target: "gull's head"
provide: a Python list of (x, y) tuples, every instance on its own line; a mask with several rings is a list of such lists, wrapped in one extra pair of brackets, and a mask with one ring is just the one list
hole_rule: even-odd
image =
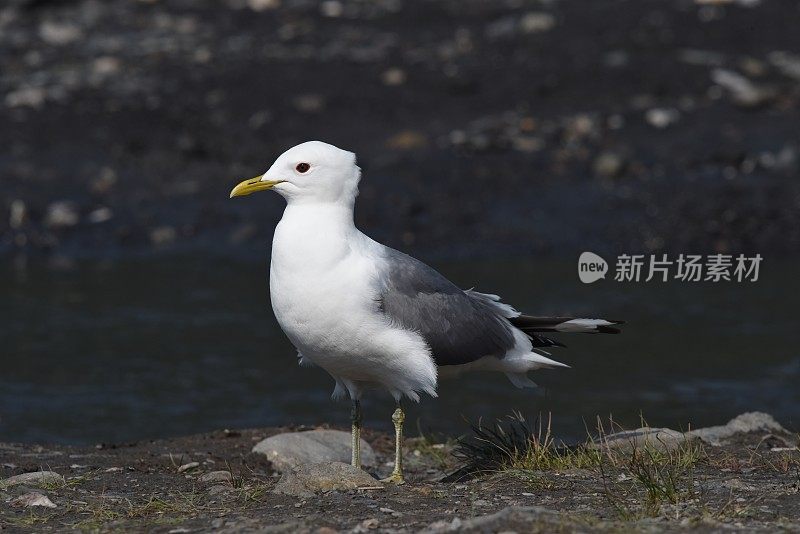
[(230, 194), (230, 198), (248, 195), (257, 191), (272, 189), (279, 193), (291, 202), (300, 201), (334, 203), (352, 203), (357, 195), (360, 170), (356, 164), (355, 154), (320, 141), (310, 141), (298, 145), (281, 154), (273, 164), (263, 175), (243, 181), (234, 187)]

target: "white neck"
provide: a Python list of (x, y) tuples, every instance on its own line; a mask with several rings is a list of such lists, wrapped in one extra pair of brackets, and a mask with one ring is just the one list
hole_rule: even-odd
[(286, 223), (299, 228), (310, 227), (318, 231), (323, 232), (334, 229), (344, 230), (354, 228), (353, 203), (348, 204), (325, 202), (316, 202), (309, 200), (298, 200), (288, 201), (280, 224)]
[(291, 271), (307, 271), (317, 269), (327, 269), (342, 260), (351, 252), (350, 248), (356, 236), (361, 233), (354, 226), (352, 206), (330, 203), (289, 202), (275, 231), (272, 250), (272, 269)]

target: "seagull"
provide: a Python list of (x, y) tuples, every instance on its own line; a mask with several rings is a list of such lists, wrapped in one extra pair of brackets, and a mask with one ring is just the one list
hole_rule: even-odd
[(620, 321), (563, 317), (539, 317), (521, 314), (496, 295), (460, 289), (436, 270), (408, 255), (376, 242), (355, 227), (353, 215), (361, 173), (355, 154), (320, 141), (307, 141), (284, 152), (263, 175), (238, 183), (229, 194), (231, 198), (273, 189), (288, 202), (274, 233), (271, 257), (269, 285), (272, 308), (277, 322), (298, 351), (299, 364), (319, 366), (335, 379), (334, 400), (349, 396), (352, 403), (352, 465), (360, 469), (361, 398), (364, 390), (377, 389), (387, 390), (397, 403), (392, 418), (395, 430), (395, 464), (386, 482), (402, 484), (403, 399), (418, 402), (422, 393), (436, 398), (438, 377), (457, 376), (466, 371), (491, 371), (504, 373), (516, 388), (536, 387), (526, 373), (542, 368), (569, 367), (550, 358), (545, 348), (564, 345), (543, 335), (552, 332), (618, 333)]

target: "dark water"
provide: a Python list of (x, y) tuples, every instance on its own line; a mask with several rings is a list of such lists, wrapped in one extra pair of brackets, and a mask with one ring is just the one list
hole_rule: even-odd
[[(195, 258), (78, 266), (66, 271), (6, 267), (0, 279), (0, 348), (0, 441), (109, 442), (201, 432), (214, 429), (304, 423), (348, 424), (348, 405), (328, 400), (334, 383), (322, 370), (298, 368), (293, 348), (278, 329), (268, 303), (267, 265)], [(717, 424), (745, 410), (768, 410), (794, 429), (800, 421), (800, 351), (797, 347), (797, 263), (776, 263), (766, 259), (757, 283), (691, 284), (678, 282), (625, 284), (607, 280), (588, 286), (578, 282), (573, 261), (438, 264), (438, 268), (462, 286), (501, 294), (517, 308), (533, 313), (567, 313), (628, 319), (623, 336), (561, 336), (570, 348), (557, 351), (556, 357), (574, 368), (541, 372), (534, 376), (541, 389), (518, 391), (502, 376), (472, 375), (456, 382), (441, 382), (439, 399), (428, 399), (411, 408), (408, 420), (426, 430), (460, 434), (468, 428), (462, 417), (488, 419), (519, 410), (528, 415), (552, 412), (555, 432), (567, 438), (579, 437), (598, 415), (634, 426), (642, 413), (650, 424), (680, 427)], [(365, 399), (366, 424), (389, 430), (392, 404), (384, 393)]]

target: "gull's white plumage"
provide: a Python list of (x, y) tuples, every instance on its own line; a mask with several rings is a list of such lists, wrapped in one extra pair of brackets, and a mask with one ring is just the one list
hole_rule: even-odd
[(381, 259), (380, 245), (357, 230), (352, 223), (352, 212), (347, 207), (309, 203), (293, 204), (291, 200), (275, 232), (270, 273), (270, 287), (273, 310), (281, 327), (303, 356), (330, 373), (352, 398), (359, 398), (363, 386), (378, 385), (388, 389), (396, 399), (404, 395), (418, 400), (418, 391), (435, 395), (436, 381), (436, 368), (424, 340), (417, 334), (391, 324), (380, 312), (374, 289)]
[[(417, 401), (421, 392), (436, 396), (437, 368), (428, 345), (420, 333), (393, 321), (381, 309), (377, 291), (382, 273), (390, 269), (391, 250), (369, 238), (354, 226), (353, 209), (360, 173), (353, 154), (320, 142), (308, 142), (297, 146), (282, 154), (261, 179), (277, 183), (273, 188), (287, 199), (287, 206), (274, 234), (270, 274), (270, 287), (273, 310), (281, 327), (301, 354), (301, 363), (312, 363), (327, 370), (336, 380), (335, 397), (346, 392), (357, 400), (365, 387), (383, 387), (398, 400), (402, 395)], [(519, 329), (509, 328), (513, 338), (511, 348), (501, 355), (489, 355), (461, 365), (448, 365), (446, 375), (457, 375), (466, 370), (486, 370), (504, 372), (517, 387), (536, 386), (526, 375), (528, 371), (544, 367), (564, 365), (532, 351), (531, 339)], [(501, 317), (514, 317), (520, 314), (496, 297), (468, 291), (470, 297), (487, 303)], [(312, 162), (308, 172), (299, 173), (296, 168), (299, 162)]]

